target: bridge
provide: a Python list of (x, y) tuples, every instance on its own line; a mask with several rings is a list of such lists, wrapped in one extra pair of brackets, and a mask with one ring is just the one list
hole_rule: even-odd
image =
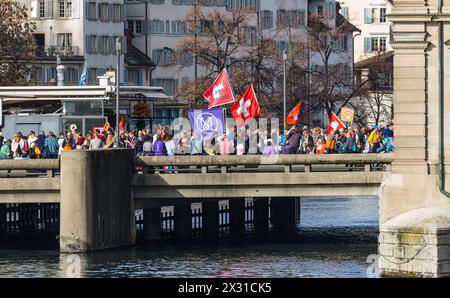
[[(240, 238), (244, 232), (245, 198), (255, 198), (255, 223), (260, 234), (268, 232), (269, 212), (269, 197), (271, 202), (272, 224), (284, 234), (293, 233), (299, 218), (299, 196), (345, 196), (378, 195), (393, 158), (392, 154), (348, 155), (280, 155), (268, 157), (259, 155), (227, 156), (134, 157), (132, 151), (124, 149), (63, 152), (59, 160), (0, 160), (0, 204), (60, 203), (60, 251), (71, 252), (96, 250), (133, 244), (135, 235), (134, 212), (139, 209), (144, 209), (144, 230), (146, 239), (156, 240), (161, 235), (159, 219), (162, 206), (175, 206), (175, 233), (178, 241), (188, 241), (191, 236), (191, 203), (202, 203), (204, 226), (209, 239), (218, 238), (218, 200), (229, 200), (231, 233), (234, 238)], [(169, 165), (173, 168), (163, 168)]]

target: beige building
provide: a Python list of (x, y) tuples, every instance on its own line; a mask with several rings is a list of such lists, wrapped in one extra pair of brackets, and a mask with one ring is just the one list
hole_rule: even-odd
[(410, 276), (450, 276), (450, 178), (449, 174), (450, 134), (448, 129), (450, 118), (450, 92), (448, 88), (450, 84), (450, 64), (447, 58), (450, 57), (450, 0), (395, 0), (393, 10), (388, 17), (393, 24), (393, 40), (391, 44), (394, 50), (394, 92), (396, 147), (395, 158), (390, 176), (386, 180), (381, 193), (380, 212), (380, 268), (383, 275), (400, 274)]
[(87, 77), (88, 83), (97, 83), (97, 76), (105, 74), (107, 68), (115, 68), (118, 60), (114, 54), (116, 39), (120, 39), (123, 44), (124, 24), (124, 0), (108, 0), (96, 1), (74, 0), (18, 0), (19, 3), (26, 5), (30, 19), (37, 24), (37, 28), (34, 34), (38, 49), (38, 62), (41, 66), (38, 79), (40, 84), (48, 84), (57, 79), (56, 74), (57, 55), (61, 59), (61, 63), (65, 66), (64, 79), (66, 85), (78, 85), (85, 60), (87, 65)]
[(355, 35), (354, 39), (355, 47), (355, 62), (357, 62), (371, 57), (379, 52), (390, 51), (393, 49), (390, 45), (390, 29), (391, 25), (388, 16), (391, 11), (393, 3), (393, 0), (338, 0), (341, 6), (341, 14), (361, 30), (361, 34)]

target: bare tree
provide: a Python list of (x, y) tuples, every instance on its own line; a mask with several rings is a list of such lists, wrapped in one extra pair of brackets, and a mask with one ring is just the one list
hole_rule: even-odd
[(350, 45), (349, 36), (358, 29), (347, 21), (342, 15), (338, 14), (319, 15), (311, 14), (308, 20), (308, 37), (302, 48), (307, 54), (310, 60), (306, 65), (303, 63), (298, 65), (299, 71), (306, 77), (305, 82), (309, 100), (308, 104), (308, 108), (311, 113), (321, 112), (325, 111), (328, 117), (334, 112), (337, 113), (344, 107), (356, 96), (361, 92), (363, 86), (354, 84), (353, 80), (352, 65), (353, 58), (352, 51), (349, 49)]
[(365, 126), (371, 124), (380, 124), (383, 122), (390, 122), (392, 118), (393, 100), (393, 80), (393, 56), (392, 52), (385, 53), (380, 51), (376, 56), (357, 63), (357, 78), (364, 87), (360, 95), (349, 104), (356, 110), (356, 120), (360, 126)]
[(36, 46), (33, 33), (37, 26), (32, 22), (28, 21), (27, 11), (26, 7), (19, 4), (15, 1), (11, 0), (2, 0), (0, 3), (0, 85), (6, 86), (9, 85), (27, 85), (33, 82), (35, 78), (36, 69), (35, 64)]

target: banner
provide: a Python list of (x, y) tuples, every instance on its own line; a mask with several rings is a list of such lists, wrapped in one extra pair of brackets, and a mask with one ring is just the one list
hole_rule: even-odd
[(189, 117), (191, 125), (193, 132), (195, 132), (204, 140), (208, 140), (215, 136), (219, 136), (223, 134), (225, 130), (224, 110), (221, 108), (214, 108), (216, 109), (200, 110), (189, 110)]

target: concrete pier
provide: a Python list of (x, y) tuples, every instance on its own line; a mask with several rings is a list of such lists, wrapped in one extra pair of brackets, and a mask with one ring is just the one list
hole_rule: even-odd
[(133, 159), (133, 150), (111, 150), (87, 151), (78, 150), (74, 151), (63, 151), (61, 155), (61, 185), (65, 186), (61, 188), (60, 229), (60, 251), (65, 252), (80, 252), (93, 251), (135, 244), (135, 227), (134, 206), (132, 201), (131, 178)]
[(208, 244), (213, 244), (217, 242), (219, 238), (219, 205), (217, 200), (211, 200), (213, 201), (202, 202), (202, 209), (203, 217), (202, 221), (203, 237), (203, 241)]
[(273, 229), (274, 233), (276, 239), (281, 240), (292, 240), (297, 234), (297, 226), (299, 222), (300, 218), (300, 198), (272, 198), (270, 203), (271, 213), (271, 221), (273, 225)]
[(230, 229), (230, 239), (232, 243), (239, 243), (244, 240), (245, 224), (245, 199), (233, 199), (229, 201), (229, 207)]
[(449, 65), (450, 50), (448, 43), (450, 36), (450, 1), (395, 0), (389, 19), (392, 23), (392, 46), (394, 50), (394, 58), (395, 156), (390, 173), (386, 173), (380, 194), (380, 227), (379, 247), (381, 275), (398, 276), (449, 276), (450, 244), (448, 240), (450, 232), (450, 179), (449, 164), (450, 160), (449, 103), (450, 69)]
[(144, 241), (149, 242), (159, 242), (161, 239), (161, 208), (159, 207), (155, 207), (157, 208), (145, 209), (143, 210), (144, 216), (143, 221), (144, 219), (144, 234), (143, 232)]
[(175, 205), (174, 208), (174, 230), (175, 240), (177, 244), (184, 244), (192, 242), (192, 211), (190, 202), (183, 202)]
[(265, 198), (254, 198), (254, 219), (255, 235), (258, 242), (263, 242), (268, 239), (269, 225), (269, 199)]

